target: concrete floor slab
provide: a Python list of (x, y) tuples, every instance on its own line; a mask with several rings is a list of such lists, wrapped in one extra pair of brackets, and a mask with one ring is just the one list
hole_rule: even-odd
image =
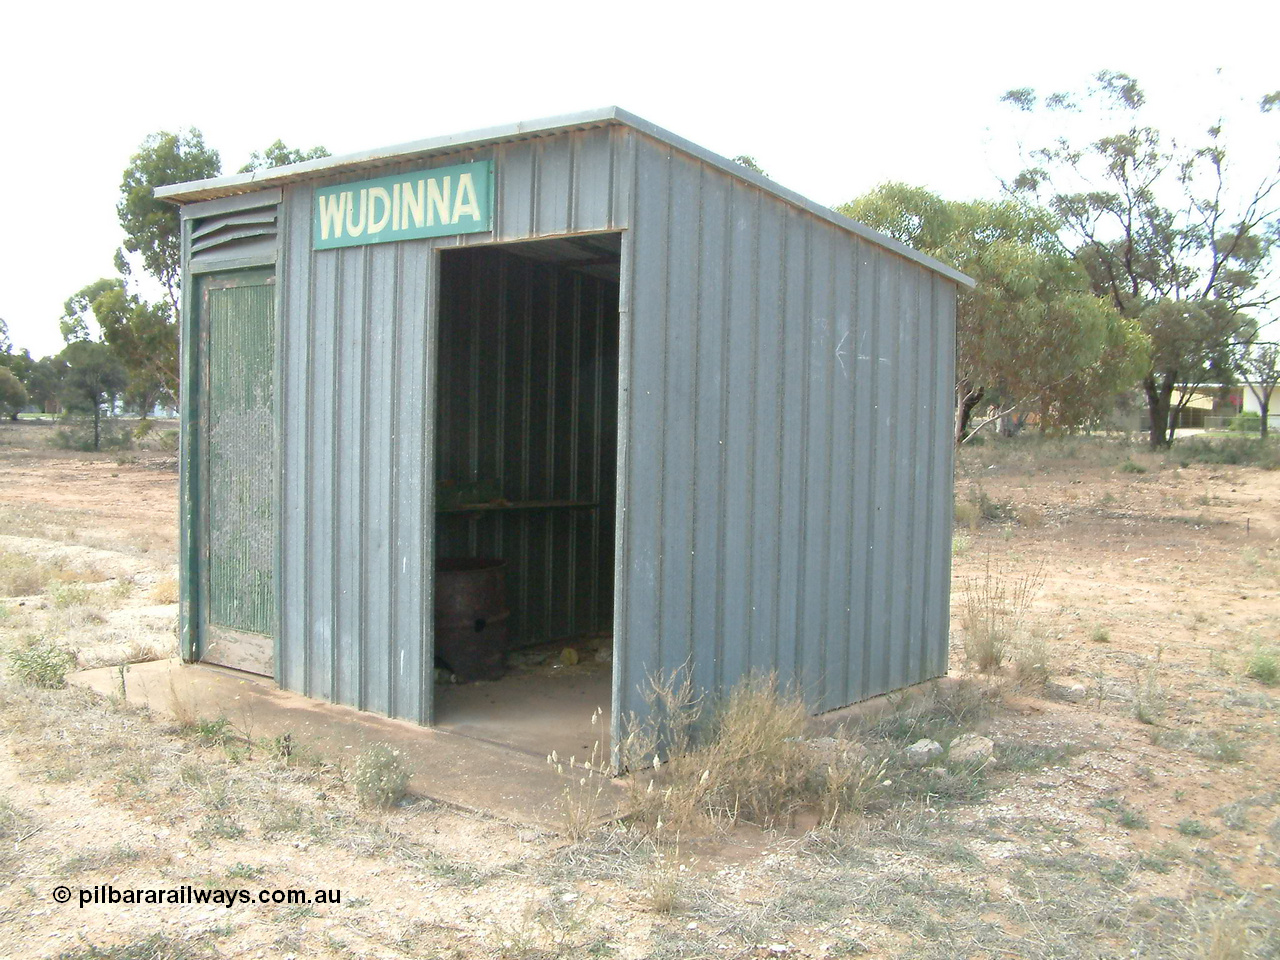
[[(502, 701), (513, 718), (522, 712), (512, 708), (513, 697), (500, 698), (495, 694), (503, 682), (487, 685), (494, 690), (454, 697), (455, 717), (464, 718), (454, 730), (427, 728), (324, 702), (279, 689), (271, 680), (222, 668), (169, 660), (131, 665), (125, 674), (126, 698), (163, 715), (173, 716), (177, 707), (205, 719), (227, 718), (237, 730), (255, 738), (291, 735), (293, 740), (331, 761), (349, 763), (370, 743), (385, 742), (400, 750), (413, 773), (409, 788), (414, 794), (501, 819), (559, 829), (563, 824), (560, 802), (569, 779), (556, 773), (545, 761), (546, 751), (513, 747), (465, 735), (461, 731), (493, 732), (500, 729), (478, 712), (487, 700)], [(81, 671), (68, 680), (107, 695), (120, 695), (120, 679), (118, 667)], [(601, 808), (604, 820), (614, 816), (621, 797), (621, 788), (608, 780)], [(557, 739), (577, 744), (583, 731), (562, 729)], [(528, 744), (538, 743), (551, 726), (529, 736)], [(575, 726), (590, 729), (589, 714)]]
[[(455, 685), (443, 684), (436, 686), (436, 722), (439, 729), (515, 748), (543, 759), (554, 750), (562, 757), (588, 758), (595, 748), (603, 762), (608, 761), (612, 673), (612, 664), (588, 660), (568, 666), (554, 661), (540, 665), (512, 668), (502, 680)], [(601, 711), (593, 724), (591, 716)]]

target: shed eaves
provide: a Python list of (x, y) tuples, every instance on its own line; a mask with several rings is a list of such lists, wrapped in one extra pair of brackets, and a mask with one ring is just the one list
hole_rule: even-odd
[(813, 201), (733, 161), (716, 154), (614, 105), (603, 109), (455, 134), (370, 150), (226, 176), (156, 187), (155, 197), (180, 205), (242, 194), (329, 177), (347, 171), (366, 171), (417, 159), (441, 156), (486, 145), (543, 137), (566, 131), (612, 125), (628, 126), (780, 198), (809, 213), (905, 257), (954, 282), (972, 288), (976, 281), (954, 268)]

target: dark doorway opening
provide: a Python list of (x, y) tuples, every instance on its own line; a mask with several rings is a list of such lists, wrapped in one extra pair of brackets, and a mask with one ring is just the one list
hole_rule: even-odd
[[(501, 560), (506, 602), (497, 604), (487, 592), (484, 607), (442, 623), (440, 597), (437, 603), (436, 723), (461, 732), (546, 753), (553, 747), (580, 755), (593, 744), (577, 740), (605, 737), (610, 706), (614, 580), (618, 370), (620, 234), (603, 234), (444, 251), (441, 256), (436, 422), (437, 501), (435, 550), (437, 561)], [(463, 664), (467, 644), (500, 648), (504, 668), (501, 679), (486, 683), (486, 670)], [(590, 723), (597, 706), (605, 716)], [(459, 674), (473, 682), (453, 683)]]

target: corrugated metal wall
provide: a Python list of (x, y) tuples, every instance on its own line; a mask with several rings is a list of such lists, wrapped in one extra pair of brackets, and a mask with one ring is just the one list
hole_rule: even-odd
[[(283, 289), (281, 309), (282, 509), (278, 678), (284, 688), (419, 722), (430, 721), (433, 669), (429, 648), (433, 600), (431, 576), (434, 529), (436, 358), (439, 249), (490, 240), (485, 234), (320, 251), (311, 250), (312, 188), (335, 180), (285, 189), (280, 278)], [(496, 165), (495, 240), (513, 240), (620, 229), (624, 225), (634, 131), (616, 126), (440, 156), (438, 165), (493, 158)], [(420, 162), (376, 168), (382, 173), (423, 168)]]
[(818, 710), (833, 708), (946, 672), (952, 453), (948, 430), (954, 346), (954, 283), (653, 139), (638, 143), (628, 263), (631, 315), (624, 352), (624, 412), (621, 432), (629, 441), (621, 480), (623, 544), (618, 556), (617, 678), (622, 710), (643, 710), (637, 693), (650, 677), (690, 666), (695, 687), (724, 693), (745, 673), (776, 670), (784, 682), (795, 682)]
[[(281, 543), (278, 679), (286, 688), (425, 723), (431, 716), (431, 565), (434, 528), (438, 247), (622, 229), (614, 730), (630, 711), (642, 713), (645, 678), (690, 664), (696, 685), (721, 692), (750, 670), (777, 670), (825, 710), (946, 671), (952, 452), (949, 434), (954, 338), (955, 283), (629, 126), (615, 125), (440, 155), (438, 165), (493, 157), (496, 176), (495, 233), (314, 252), (310, 245), (312, 189), (335, 179), (284, 189), (280, 264)], [(368, 176), (424, 166), (370, 165)]]

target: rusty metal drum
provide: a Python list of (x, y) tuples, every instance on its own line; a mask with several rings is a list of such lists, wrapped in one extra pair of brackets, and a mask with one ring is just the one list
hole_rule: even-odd
[(435, 653), (462, 682), (499, 679), (504, 671), (503, 654), (507, 644), (509, 610), (507, 604), (504, 569), (505, 561), (494, 558), (439, 558), (436, 565), (435, 602)]

